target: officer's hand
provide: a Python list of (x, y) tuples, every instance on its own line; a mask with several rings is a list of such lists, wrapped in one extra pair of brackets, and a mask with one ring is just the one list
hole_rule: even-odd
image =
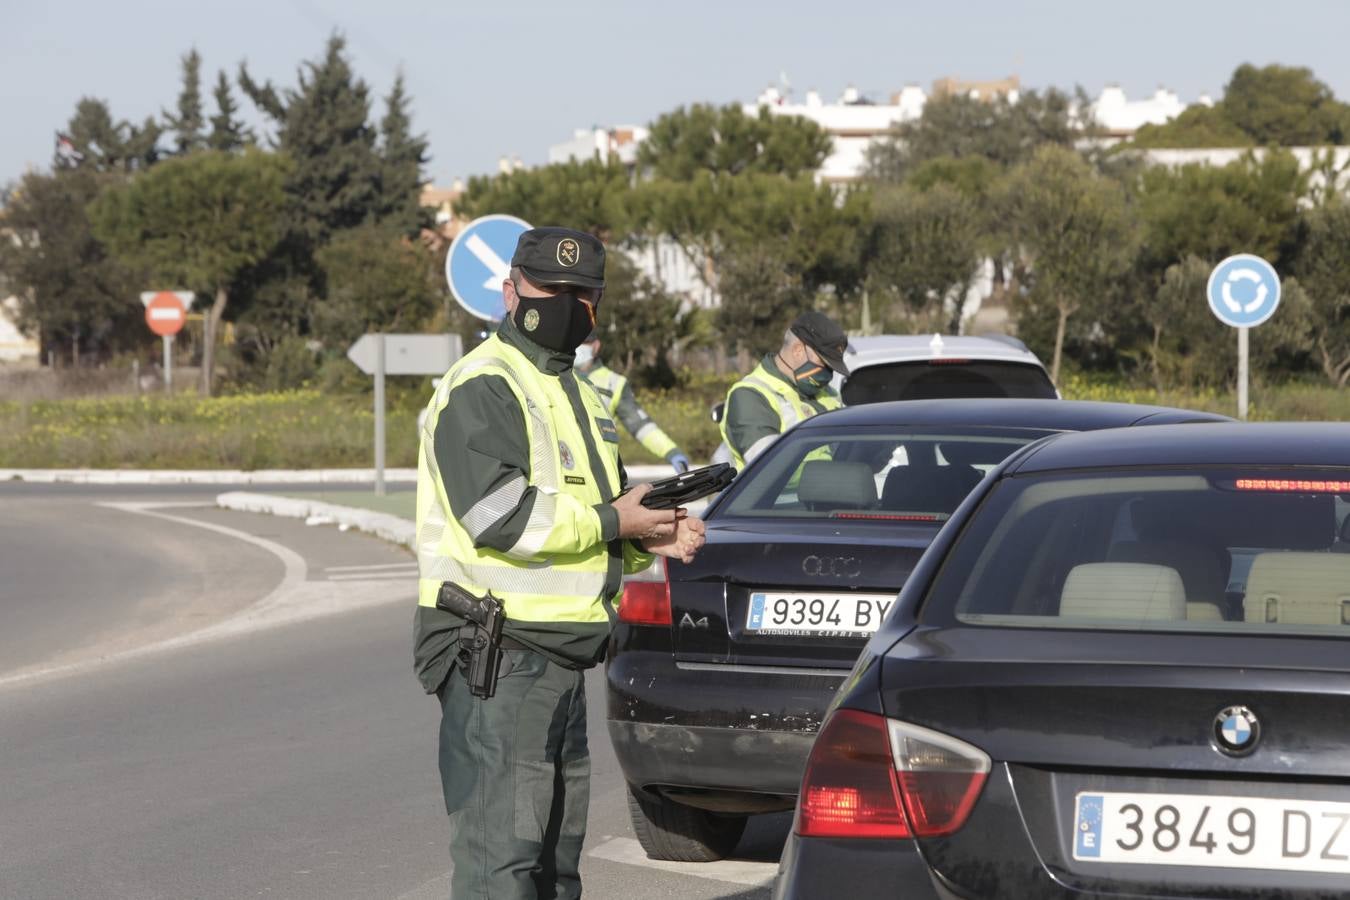
[(641, 505), (642, 497), (651, 490), (651, 484), (638, 484), (611, 503), (619, 515), (619, 537), (640, 539), (669, 537), (674, 534), (677, 520), (686, 514), (684, 510), (657, 510), (649, 509)]
[(705, 543), (705, 523), (699, 518), (687, 517), (679, 520), (675, 533), (668, 537), (648, 539), (643, 542), (647, 551), (666, 557), (679, 559), (685, 563), (692, 562), (696, 553)]
[(683, 453), (677, 449), (672, 451), (667, 457), (667, 461), (674, 469), (677, 474), (682, 474), (686, 472), (692, 467), (689, 458)]

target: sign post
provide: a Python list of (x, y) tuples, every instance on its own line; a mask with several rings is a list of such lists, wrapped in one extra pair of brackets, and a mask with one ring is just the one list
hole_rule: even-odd
[(152, 331), (162, 337), (163, 349), (164, 391), (171, 392), (172, 387), (172, 344), (175, 336), (185, 324), (187, 307), (191, 302), (194, 295), (190, 292), (159, 291), (142, 293), (141, 298), (145, 308), (146, 323)]
[(430, 335), (369, 333), (361, 337), (347, 350), (347, 356), (363, 373), (374, 376), (374, 438), (375, 494), (383, 496), (385, 492), (385, 375), (440, 375), (462, 356), (462, 340), (457, 334)]
[(1238, 254), (1227, 258), (1218, 264), (1209, 277), (1206, 293), (1210, 310), (1222, 322), (1238, 330), (1238, 417), (1243, 420), (1248, 418), (1249, 330), (1267, 321), (1278, 308), (1281, 297), (1280, 278), (1270, 263), (1252, 254)]
[(488, 215), (474, 220), (464, 227), (452, 244), (446, 258), (446, 278), (452, 294), (460, 305), (476, 317), (489, 321), (499, 321), (506, 315), (501, 284), (509, 276), (511, 259), (520, 236), (532, 227), (527, 222), (510, 215)]

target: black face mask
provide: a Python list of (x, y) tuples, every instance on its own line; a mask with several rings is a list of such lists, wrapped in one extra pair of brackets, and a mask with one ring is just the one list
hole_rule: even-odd
[(571, 293), (560, 293), (555, 295), (540, 298), (519, 296), (513, 319), (514, 323), (528, 338), (541, 346), (562, 353), (572, 354), (594, 328), (594, 315), (592, 306)]

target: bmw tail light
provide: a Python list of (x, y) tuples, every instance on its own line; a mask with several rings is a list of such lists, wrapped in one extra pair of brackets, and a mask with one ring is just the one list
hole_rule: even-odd
[(966, 822), (977, 801), (990, 768), (989, 757), (975, 747), (938, 732), (863, 711), (840, 709), (829, 718), (814, 744), (805, 771), (798, 804), (796, 830), (802, 837), (889, 838), (934, 837), (954, 833)]
[(618, 613), (619, 620), (628, 624), (643, 625), (670, 626), (672, 622), (671, 601), (668, 575), (664, 559), (658, 556), (645, 571), (626, 577)]
[(899, 838), (910, 837), (910, 832), (902, 811), (896, 775), (888, 742), (886, 718), (874, 714), (850, 709), (839, 709), (829, 718), (812, 747), (799, 796), (796, 830), (803, 837), (848, 837)]
[(976, 747), (939, 732), (896, 720), (888, 720), (889, 737), (907, 819), (916, 837), (935, 837), (953, 833), (963, 826), (974, 807), (990, 770), (990, 758)]

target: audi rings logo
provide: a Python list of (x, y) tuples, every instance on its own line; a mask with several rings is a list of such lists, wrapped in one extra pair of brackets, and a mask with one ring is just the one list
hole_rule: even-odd
[(822, 556), (813, 554), (804, 558), (802, 565), (802, 570), (805, 575), (813, 577), (840, 578), (855, 578), (861, 574), (861, 562), (858, 558), (849, 556)]

